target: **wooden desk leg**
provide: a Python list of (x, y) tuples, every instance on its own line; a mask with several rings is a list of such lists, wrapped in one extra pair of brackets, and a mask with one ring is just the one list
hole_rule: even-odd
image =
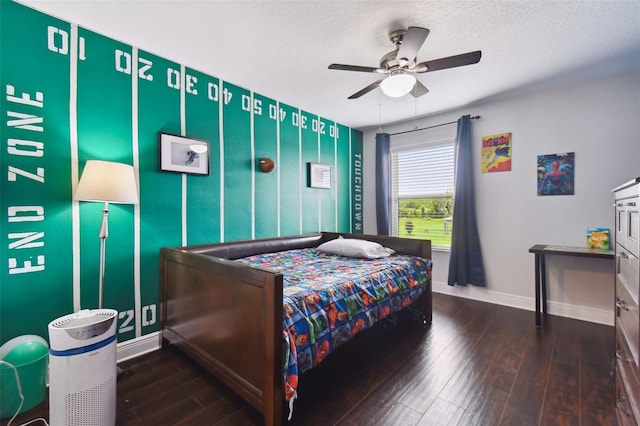
[(540, 288), (541, 278), (540, 274), (541, 270), (541, 260), (542, 254), (538, 253), (535, 253), (535, 314), (535, 322), (537, 327), (541, 327), (540, 298)]
[(542, 309), (542, 313), (546, 315), (547, 311), (547, 298), (546, 267), (546, 263), (545, 256), (543, 253), (541, 256), (540, 272), (541, 276), (541, 287)]

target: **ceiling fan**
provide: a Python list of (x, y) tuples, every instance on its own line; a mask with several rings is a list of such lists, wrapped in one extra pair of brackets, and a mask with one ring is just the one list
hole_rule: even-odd
[(381, 58), (379, 67), (373, 67), (338, 64), (331, 64), (328, 68), (334, 70), (341, 70), (384, 74), (388, 77), (379, 80), (351, 95), (348, 99), (356, 99), (380, 86), (385, 94), (392, 97), (399, 97), (410, 93), (416, 98), (428, 93), (428, 89), (413, 75), (478, 63), (481, 57), (481, 51), (475, 51), (453, 56), (417, 63), (416, 58), (419, 50), (425, 41), (429, 33), (429, 29), (411, 26), (406, 30), (397, 30), (390, 33), (389, 38), (395, 44), (396, 49), (386, 54)]

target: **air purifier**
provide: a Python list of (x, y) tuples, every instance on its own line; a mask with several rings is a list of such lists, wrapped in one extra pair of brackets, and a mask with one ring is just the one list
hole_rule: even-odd
[(110, 309), (81, 310), (81, 311), (61, 317), (48, 324), (50, 342), (49, 365), (49, 405), (51, 426), (114, 426), (116, 417), (116, 388), (117, 380), (116, 343), (117, 311)]

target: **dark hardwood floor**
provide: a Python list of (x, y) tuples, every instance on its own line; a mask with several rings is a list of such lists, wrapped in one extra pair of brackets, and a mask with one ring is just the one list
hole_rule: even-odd
[[(425, 329), (415, 324), (388, 325), (356, 339), (353, 344), (343, 347), (302, 378), (291, 425), (615, 425), (614, 384), (609, 371), (614, 348), (614, 327), (549, 316), (540, 330), (534, 326), (534, 313), (435, 293), (433, 324)], [(175, 349), (163, 349), (123, 363), (126, 374), (118, 381), (117, 425), (252, 425), (261, 423), (261, 415)], [(47, 401), (19, 417), (12, 424), (17, 425), (39, 416), (48, 417)]]

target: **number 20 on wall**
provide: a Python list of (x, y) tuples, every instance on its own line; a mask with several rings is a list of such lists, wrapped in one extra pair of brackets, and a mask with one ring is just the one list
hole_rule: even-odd
[[(134, 330), (134, 323), (135, 313), (133, 309), (119, 312), (118, 317), (120, 321), (120, 325), (118, 329), (118, 334), (130, 332)], [(152, 325), (157, 322), (156, 309), (156, 304), (151, 305), (143, 306), (141, 310), (142, 316), (141, 320), (143, 327)]]

